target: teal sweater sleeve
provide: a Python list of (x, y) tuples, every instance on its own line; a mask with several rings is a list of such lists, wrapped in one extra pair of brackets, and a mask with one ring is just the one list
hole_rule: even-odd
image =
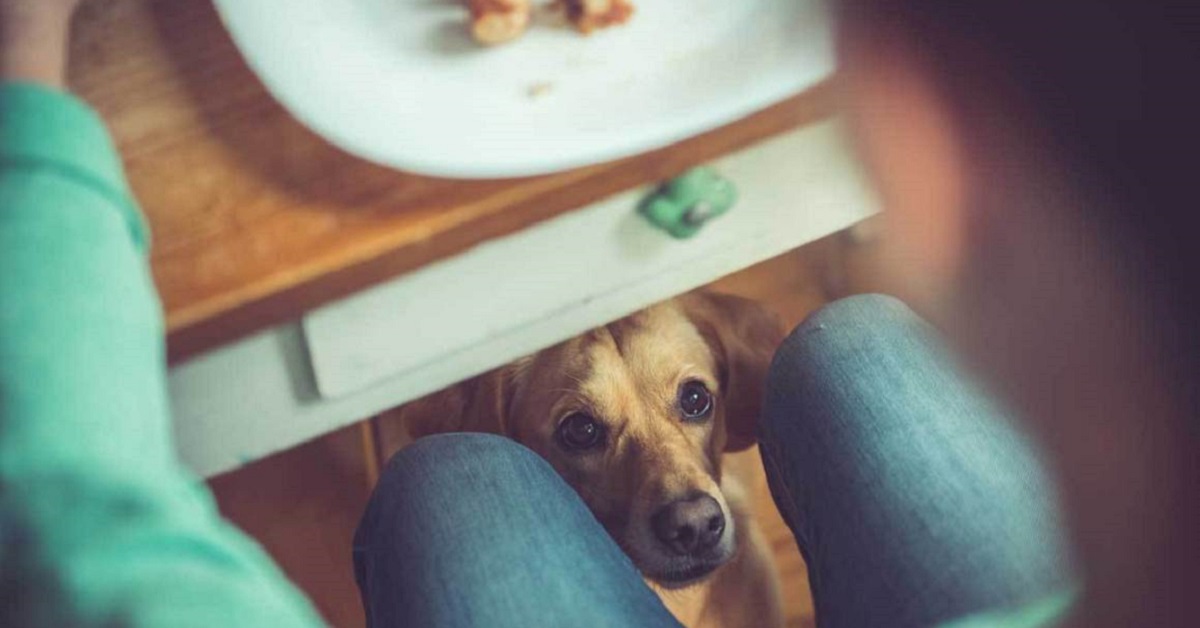
[(65, 94), (33, 85), (0, 84), (0, 626), (320, 626), (320, 618), (258, 546), (220, 518), (204, 485), (181, 468), (173, 452), (166, 392), (162, 318), (145, 257), (148, 238), (113, 145), (98, 117), (83, 103)]
[(1078, 594), (1073, 588), (1049, 594), (1043, 598), (1016, 609), (1010, 609), (966, 617), (943, 625), (938, 628), (1052, 628), (1059, 625), (1067, 619)]

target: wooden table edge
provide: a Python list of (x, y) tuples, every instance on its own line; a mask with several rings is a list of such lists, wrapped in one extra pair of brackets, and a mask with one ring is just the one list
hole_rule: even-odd
[(175, 364), (248, 335), (294, 319), (305, 312), (439, 260), (445, 259), (491, 239), (502, 237), (631, 188), (670, 178), (685, 170), (785, 132), (826, 119), (836, 112), (836, 81), (830, 78), (802, 93), (722, 127), (645, 154), (583, 169), (582, 176), (569, 184), (547, 190), (498, 211), (438, 233), (418, 243), (380, 250), (334, 270), (321, 270), (308, 275), (289, 271), (284, 279), (258, 281), (229, 292), (218, 299), (173, 308), (166, 312), (168, 364)]

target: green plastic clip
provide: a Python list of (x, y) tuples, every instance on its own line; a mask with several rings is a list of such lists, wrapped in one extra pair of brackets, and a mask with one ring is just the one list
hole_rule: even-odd
[(662, 184), (639, 205), (638, 210), (648, 221), (679, 240), (692, 237), (709, 221), (729, 211), (736, 202), (737, 194), (733, 184), (708, 167), (696, 167)]

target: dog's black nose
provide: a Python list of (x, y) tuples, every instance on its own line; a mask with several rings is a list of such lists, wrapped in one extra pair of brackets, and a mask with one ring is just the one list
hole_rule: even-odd
[(675, 501), (660, 508), (652, 517), (651, 524), (656, 535), (663, 544), (679, 555), (696, 555), (709, 550), (719, 542), (725, 527), (725, 519), (719, 504), (714, 498), (705, 493), (696, 497)]

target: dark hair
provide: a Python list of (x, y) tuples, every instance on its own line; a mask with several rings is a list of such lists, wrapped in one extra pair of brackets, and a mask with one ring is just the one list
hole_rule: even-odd
[(984, 107), (1008, 109), (1051, 152), (1087, 200), (1083, 217), (1116, 236), (1114, 256), (1120, 264), (1132, 266), (1139, 282), (1173, 320), (1163, 322), (1184, 373), (1195, 374), (1200, 324), (1200, 131), (1200, 0), (833, 0), (838, 16), (860, 35), (897, 38), (928, 62), (952, 106), (968, 112)]

